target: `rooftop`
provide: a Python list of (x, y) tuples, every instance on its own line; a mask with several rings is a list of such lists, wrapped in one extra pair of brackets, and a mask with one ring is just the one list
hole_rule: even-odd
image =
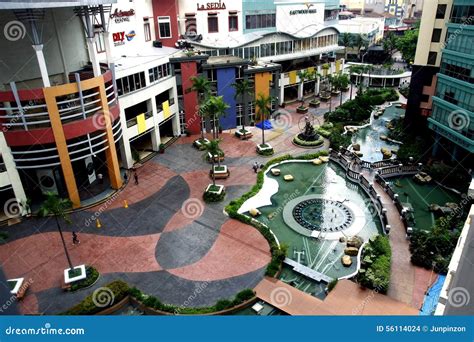
[(180, 53), (182, 51), (177, 49), (168, 47), (164, 47), (160, 48), (149, 47), (136, 52), (136, 54), (125, 54), (118, 56), (114, 56), (114, 60), (116, 71), (123, 71), (136, 66), (140, 64), (146, 64), (150, 62), (157, 61), (161, 59), (165, 59), (173, 56)]
[(67, 7), (86, 6), (90, 5), (93, 6), (101, 5), (112, 4), (117, 2), (117, 0), (56, 0), (52, 1), (42, 0), (26, 0), (22, 1), (16, 0), (2, 0), (0, 3), (0, 9), (27, 9), (54, 8)]

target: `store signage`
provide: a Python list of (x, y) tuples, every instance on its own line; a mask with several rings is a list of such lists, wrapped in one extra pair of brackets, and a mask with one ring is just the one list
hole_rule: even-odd
[(217, 10), (225, 10), (226, 8), (226, 6), (224, 2), (218, 1), (220, 2), (212, 2), (204, 4), (201, 4), (197, 3), (197, 9), (198, 11)]
[(127, 41), (131, 41), (135, 36), (136, 34), (134, 30), (131, 31), (126, 35)]
[(315, 9), (306, 9), (304, 10), (292, 10), (290, 11), (290, 15), (309, 14), (316, 14), (317, 12), (317, 10)]
[(124, 11), (116, 9), (115, 10), (114, 12), (110, 14), (110, 18), (113, 19), (114, 19), (115, 23), (128, 22), (130, 21), (130, 17), (134, 15), (135, 15), (135, 11), (133, 9), (127, 10), (129, 11)]
[(113, 41), (115, 46), (119, 46), (125, 44), (125, 33), (124, 31), (122, 32), (117, 32), (112, 34)]

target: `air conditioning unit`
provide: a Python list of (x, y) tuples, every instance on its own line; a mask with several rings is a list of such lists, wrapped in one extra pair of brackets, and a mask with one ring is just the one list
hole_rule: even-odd
[(56, 181), (54, 175), (53, 170), (49, 169), (40, 169), (36, 171), (36, 174), (38, 178), (38, 182), (41, 190), (43, 194), (50, 192), (57, 194), (58, 192)]
[(153, 47), (158, 48), (162, 48), (162, 42), (157, 40), (156, 40), (154, 41), (153, 42)]

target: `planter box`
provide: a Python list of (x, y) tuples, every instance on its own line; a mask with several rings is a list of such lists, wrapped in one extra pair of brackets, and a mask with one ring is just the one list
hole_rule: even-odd
[[(214, 155), (214, 162), (216, 162), (220, 161), (220, 162), (224, 161), (224, 158), (226, 157), (222, 156)], [(212, 162), (211, 157), (212, 159), (212, 156), (209, 152), (207, 158), (208, 162)]]
[(235, 136), (239, 137), (238, 138), (242, 140), (246, 140), (252, 137), (253, 136), (251, 132), (246, 130), (246, 132), (245, 134), (240, 131), (242, 130), (238, 130), (235, 132)]
[(273, 147), (269, 144), (264, 144), (267, 145), (262, 147), (262, 146), (260, 143), (256, 148), (258, 154), (265, 155), (269, 155), (273, 154)]
[(337, 90), (338, 91), (331, 91), (331, 95), (334, 96), (340, 95), (341, 91)]
[(218, 195), (222, 194), (222, 193), (224, 190), (225, 189), (223, 185), (216, 185), (216, 187), (220, 188), (217, 190), (210, 190), (210, 188), (214, 185), (210, 184), (206, 187), (205, 193), (206, 192), (210, 193), (214, 193)]
[(297, 113), (304, 114), (306, 114), (308, 111), (308, 107), (297, 107)]
[(321, 95), (320, 98), (321, 101), (326, 102), (330, 100), (331, 98), (331, 96), (329, 95)]
[(225, 179), (229, 177), (230, 173), (227, 166), (225, 165), (221, 165), (221, 168), (223, 168), (223, 170), (215, 170), (220, 166), (214, 166), (214, 170), (210, 173), (211, 178), (213, 172), (215, 179)]
[(64, 282), (65, 284), (69, 284), (73, 282), (81, 280), (86, 278), (86, 267), (85, 265), (82, 265), (74, 267), (74, 270), (80, 270), (81, 272), (80, 274), (74, 277), (70, 277), (69, 274), (70, 269), (69, 268), (64, 270)]
[(319, 107), (320, 105), (320, 101), (310, 101), (309, 103), (310, 107), (315, 108)]
[(194, 141), (193, 143), (193, 147), (194, 146), (200, 150), (202, 150), (204, 148), (204, 144), (206, 144), (210, 142), (206, 137), (203, 141), (199, 139)]

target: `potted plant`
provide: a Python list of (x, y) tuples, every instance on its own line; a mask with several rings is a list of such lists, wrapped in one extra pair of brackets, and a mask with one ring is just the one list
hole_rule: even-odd
[(165, 146), (162, 142), (159, 146), (159, 153), (162, 154), (165, 152)]

